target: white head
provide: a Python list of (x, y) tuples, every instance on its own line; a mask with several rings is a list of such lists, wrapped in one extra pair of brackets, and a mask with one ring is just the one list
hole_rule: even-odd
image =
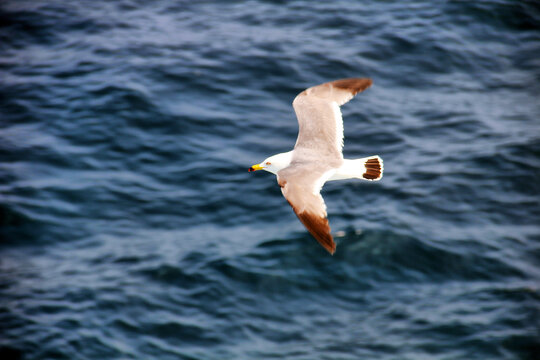
[(254, 165), (248, 169), (249, 171), (264, 170), (275, 174), (282, 169), (288, 166), (292, 159), (292, 151), (288, 152), (274, 155), (269, 157), (259, 164)]

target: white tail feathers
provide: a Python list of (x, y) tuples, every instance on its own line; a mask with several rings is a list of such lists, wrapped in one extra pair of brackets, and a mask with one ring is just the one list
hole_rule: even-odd
[(379, 156), (375, 155), (375, 156), (352, 160), (345, 159), (341, 167), (337, 169), (335, 173), (327, 180), (329, 181), (356, 178), (372, 181), (376, 181), (381, 179), (383, 175), (383, 161)]
[(358, 159), (363, 161), (363, 165), (365, 169), (362, 175), (362, 178), (367, 180), (374, 181), (380, 180), (382, 178), (384, 169), (383, 161), (380, 157), (376, 155), (377, 156), (373, 156), (362, 159)]

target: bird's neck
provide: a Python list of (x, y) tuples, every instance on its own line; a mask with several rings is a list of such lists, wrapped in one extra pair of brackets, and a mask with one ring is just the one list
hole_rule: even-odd
[(272, 173), (277, 174), (277, 172), (289, 166), (292, 160), (293, 152), (294, 151), (288, 151), (290, 152), (280, 153), (273, 156), (272, 157), (272, 167), (271, 165), (268, 169), (264, 169)]

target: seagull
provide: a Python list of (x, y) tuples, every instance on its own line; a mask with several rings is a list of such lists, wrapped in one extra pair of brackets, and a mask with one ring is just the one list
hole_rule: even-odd
[(370, 78), (348, 78), (325, 83), (306, 89), (296, 96), (292, 104), (298, 120), (299, 131), (296, 143), (293, 150), (268, 157), (262, 162), (250, 167), (248, 171), (264, 170), (277, 175), (277, 180), (283, 195), (290, 205), (299, 219), (316, 240), (332, 255), (336, 248), (327, 217), (326, 206), (320, 192), (325, 182), (352, 178), (373, 181), (381, 180), (383, 173), (383, 160), (377, 155), (356, 159), (344, 159), (342, 154), (344, 131), (340, 106), (352, 99), (356, 94), (365, 90), (373, 84)]

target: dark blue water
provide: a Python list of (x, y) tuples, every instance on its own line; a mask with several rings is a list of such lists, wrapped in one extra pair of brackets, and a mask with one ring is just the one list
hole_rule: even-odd
[[(293, 1), (289, 2), (253, 1), (11, 1), (0, 2), (0, 358), (8, 359), (540, 359), (540, 8), (535, 1)], [(298, 129), (291, 103), (294, 96), (308, 86), (345, 77), (371, 77), (375, 85), (342, 108), (345, 120), (345, 157), (353, 158), (379, 154), (386, 163), (382, 182), (345, 181), (328, 183), (323, 191), (338, 248), (330, 257), (297, 220), (270, 173), (248, 173), (246, 168), (273, 154), (292, 149)]]

